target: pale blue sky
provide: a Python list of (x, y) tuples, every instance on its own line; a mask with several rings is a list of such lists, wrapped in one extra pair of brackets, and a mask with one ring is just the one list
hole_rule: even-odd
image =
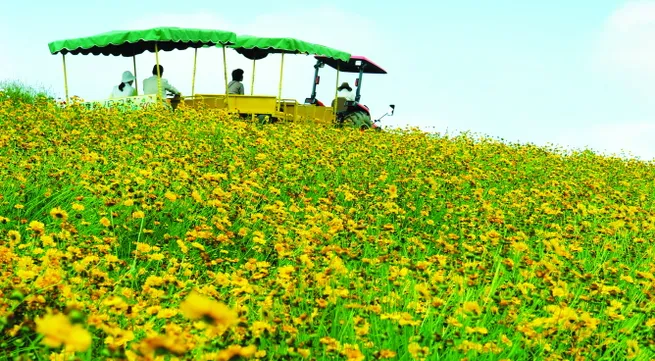
[[(63, 91), (61, 57), (48, 54), (47, 43), (58, 39), (91, 35), (111, 30), (166, 25), (211, 27), (264, 36), (287, 35), (337, 48), (369, 57), (388, 70), (390, 74), (364, 77), (361, 101), (370, 106), (375, 115), (382, 115), (390, 102), (398, 105), (394, 118), (384, 118), (384, 124), (397, 126), (414, 125), (438, 132), (470, 131), (515, 141), (556, 144), (618, 151), (623, 148), (647, 159), (655, 154), (655, 85), (655, 36), (655, 1), (567, 0), (535, 1), (396, 1), (382, 6), (380, 1), (332, 1), (323, 5), (307, 1), (255, 1), (223, 2), (196, 0), (183, 3), (179, 1), (115, 1), (102, 4), (86, 0), (61, 2), (41, 1), (10, 2), (3, 5), (0, 28), (0, 46), (17, 50), (0, 54), (0, 78), (18, 78), (30, 83), (41, 83), (61, 95)], [(109, 92), (123, 70), (131, 70), (131, 61), (125, 58), (67, 57), (71, 93), (90, 99), (102, 97)], [(303, 100), (310, 93), (313, 61), (305, 56), (285, 60), (284, 96)], [(216, 52), (199, 56), (197, 91), (223, 92), (221, 56)], [(190, 93), (192, 50), (182, 54), (163, 54), (165, 75), (185, 93)], [(255, 92), (276, 94), (279, 56), (258, 63)], [(329, 102), (335, 78), (332, 71), (325, 69), (318, 98)], [(239, 66), (246, 70), (246, 92), (250, 87), (250, 63), (230, 53), (228, 69)], [(150, 54), (137, 57), (140, 75), (150, 71), (154, 57)], [(351, 83), (355, 76), (345, 76)]]

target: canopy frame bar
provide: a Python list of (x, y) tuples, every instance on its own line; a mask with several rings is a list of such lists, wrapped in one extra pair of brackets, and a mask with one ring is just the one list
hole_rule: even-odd
[(338, 105), (338, 92), (339, 82), (340, 72), (340, 68), (339, 64), (337, 64), (336, 83), (335, 90), (335, 94), (333, 110), (333, 116), (335, 120), (336, 118), (337, 111)]
[(283, 81), (284, 61), (284, 57), (285, 53), (282, 53), (281, 56), (280, 75), (279, 85), (278, 94), (278, 107), (279, 105), (278, 111), (281, 111), (282, 89)]
[(251, 90), (250, 94), (251, 96), (254, 94), (254, 90), (255, 72), (255, 67), (256, 61), (257, 60), (253, 59), (252, 69), (251, 86)]
[(195, 94), (195, 82), (196, 74), (197, 56), (197, 48), (195, 48), (194, 51), (194, 59), (193, 68), (192, 81), (191, 96), (193, 97)]
[(136, 60), (135, 55), (132, 56), (133, 60), (133, 66), (134, 76), (135, 80), (134, 81), (136, 94), (138, 95), (138, 80), (137, 75)]
[(225, 44), (223, 44), (222, 48), (223, 62), (223, 66), (224, 76), (226, 103), (229, 95), (228, 88), (228, 79), (227, 72), (226, 55)]
[(161, 76), (159, 58), (159, 53), (158, 44), (159, 43), (155, 42), (155, 51), (156, 63), (157, 83), (158, 88), (157, 99), (162, 102), (161, 95), (162, 87), (161, 80)]
[(69, 101), (69, 92), (67, 76), (67, 68), (66, 63), (65, 54), (62, 53), (63, 68), (64, 74), (64, 81), (65, 95), (66, 103), (70, 102)]

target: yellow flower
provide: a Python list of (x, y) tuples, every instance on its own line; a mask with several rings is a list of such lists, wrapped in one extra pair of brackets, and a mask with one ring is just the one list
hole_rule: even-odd
[(173, 317), (178, 314), (178, 310), (172, 309), (162, 309), (157, 312), (156, 317), (159, 318), (167, 319)]
[(194, 243), (191, 243), (191, 246), (198, 249), (203, 251), (205, 250), (204, 245), (203, 247), (200, 243), (196, 242), (192, 242)]
[(469, 327), (467, 326), (465, 330), (466, 330), (467, 333), (474, 333), (487, 334), (488, 332), (487, 328), (483, 327)]
[(386, 349), (382, 349), (384, 350), (379, 351), (377, 358), (382, 359), (390, 359), (396, 357), (397, 353), (391, 350)]
[(148, 351), (149, 353), (153, 353), (157, 351), (164, 350), (177, 356), (180, 356), (186, 353), (187, 349), (184, 342), (180, 342), (173, 337), (156, 335), (145, 339), (141, 343), (144, 349)]
[(18, 231), (12, 230), (8, 232), (8, 238), (13, 242), (20, 242), (21, 238), (21, 234)]
[(111, 349), (115, 349), (124, 346), (135, 338), (133, 331), (127, 330), (128, 331), (117, 329), (119, 330), (113, 330), (109, 333), (112, 335), (105, 337), (104, 343)]
[(82, 204), (76, 203), (75, 202), (72, 206), (72, 209), (76, 211), (83, 211), (85, 208)]
[(165, 193), (165, 198), (173, 202), (175, 202), (177, 198), (177, 196), (176, 194), (169, 191)]
[(40, 239), (42, 243), (43, 247), (48, 247), (57, 245), (56, 244), (54, 241), (53, 237), (44, 234), (44, 235), (41, 236)]
[(58, 219), (65, 220), (69, 217), (68, 216), (67, 212), (59, 207), (55, 207), (50, 212), (50, 214), (53, 218)]
[(411, 355), (414, 359), (422, 359), (428, 355), (429, 351), (428, 347), (421, 347), (417, 342), (413, 342), (408, 345), (408, 350)]
[(42, 234), (45, 230), (45, 226), (42, 222), (36, 221), (32, 221), (31, 223), (30, 221), (29, 227), (31, 230), (38, 234)]
[(254, 355), (257, 350), (256, 346), (252, 345), (251, 346), (243, 347), (239, 345), (231, 345), (226, 349), (219, 352), (216, 359), (220, 361), (227, 361), (240, 357), (248, 358)]
[(151, 260), (156, 261), (160, 261), (164, 259), (166, 257), (160, 253), (155, 253), (157, 254), (151, 254), (147, 257)]
[(557, 287), (553, 289), (552, 292), (553, 297), (563, 297), (567, 296), (567, 294), (566, 290), (560, 287)]
[(651, 328), (654, 326), (655, 326), (655, 318), (651, 318), (649, 319), (645, 322), (645, 326)]
[(482, 312), (482, 309), (476, 301), (467, 301), (463, 303), (463, 310), (468, 313), (475, 313), (479, 316)]
[(66, 351), (77, 351), (84, 352), (90, 347), (92, 340), (90, 333), (80, 325), (72, 325), (67, 317), (62, 314), (49, 314), (41, 318), (35, 320), (37, 327), (37, 332), (45, 336), (42, 341), (44, 345), (55, 348), (64, 344)]
[(343, 354), (347, 357), (347, 361), (361, 361), (365, 360), (365, 356), (364, 355), (359, 349), (357, 345), (352, 345), (346, 344), (345, 346), (344, 344), (344, 349)]
[(141, 219), (145, 217), (145, 213), (142, 211), (137, 211), (132, 213), (132, 217), (136, 219)]
[(108, 218), (104, 217), (103, 216), (100, 220), (100, 224), (104, 226), (105, 227), (109, 227), (111, 224), (110, 220)]
[(629, 340), (626, 342), (627, 348), (627, 353), (626, 358), (628, 359), (632, 359), (638, 357), (641, 352), (640, 353), (640, 348), (638, 342), (635, 340)]
[(185, 316), (191, 319), (202, 319), (209, 323), (216, 325), (222, 325), (228, 327), (238, 323), (238, 314), (222, 303), (217, 302), (199, 294), (194, 291), (180, 305), (180, 309)]
[(387, 192), (390, 198), (394, 199), (398, 197), (398, 191), (397, 186), (392, 184), (388, 187)]
[(145, 243), (140, 242), (136, 242), (136, 251), (138, 251), (140, 253), (147, 253), (151, 251), (152, 249), (153, 248), (149, 245)]

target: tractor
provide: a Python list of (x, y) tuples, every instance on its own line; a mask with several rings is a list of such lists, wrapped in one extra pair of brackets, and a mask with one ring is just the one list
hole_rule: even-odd
[(313, 104), (319, 106), (324, 106), (316, 97), (316, 88), (320, 81), (319, 71), (326, 64), (340, 72), (357, 73), (358, 77), (355, 82), (356, 91), (355, 100), (350, 101), (343, 97), (337, 97), (331, 102), (336, 111), (335, 118), (335, 122), (338, 127), (349, 126), (363, 130), (373, 128), (380, 130), (382, 129), (376, 124), (385, 116), (394, 114), (395, 109), (395, 105), (390, 105), (391, 110), (378, 119), (372, 121), (370, 111), (368, 107), (360, 102), (363, 74), (386, 74), (387, 72), (375, 63), (363, 56), (351, 56), (348, 62), (322, 56), (314, 56), (318, 60), (314, 66), (315, 70), (314, 80), (311, 97), (304, 100), (306, 104)]

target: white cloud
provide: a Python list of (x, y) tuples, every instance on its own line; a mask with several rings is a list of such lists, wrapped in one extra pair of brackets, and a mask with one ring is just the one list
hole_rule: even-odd
[(620, 8), (611, 15), (608, 21), (608, 25), (617, 30), (630, 30), (635, 26), (651, 25), (655, 19), (655, 2), (649, 0), (633, 1), (627, 2)]
[[(606, 20), (597, 39), (592, 65), (599, 77), (612, 80), (633, 97), (638, 98), (652, 99), (650, 109), (643, 107), (647, 111), (655, 111), (655, 47), (652, 42), (655, 37), (655, 0), (634, 0), (627, 1), (613, 12)], [(647, 114), (642, 114), (640, 121), (626, 121), (620, 118), (613, 122), (583, 127), (571, 127), (562, 131), (562, 135), (555, 142), (567, 147), (579, 149), (587, 147), (603, 154), (612, 155), (635, 156), (647, 161), (655, 158), (655, 123)]]
[(655, 94), (655, 46), (652, 45), (655, 38), (655, 1), (650, 0), (642, 1), (629, 1), (619, 8), (607, 19), (597, 44), (597, 51), (595, 55), (595, 64), (600, 72), (606, 73), (647, 94)]

